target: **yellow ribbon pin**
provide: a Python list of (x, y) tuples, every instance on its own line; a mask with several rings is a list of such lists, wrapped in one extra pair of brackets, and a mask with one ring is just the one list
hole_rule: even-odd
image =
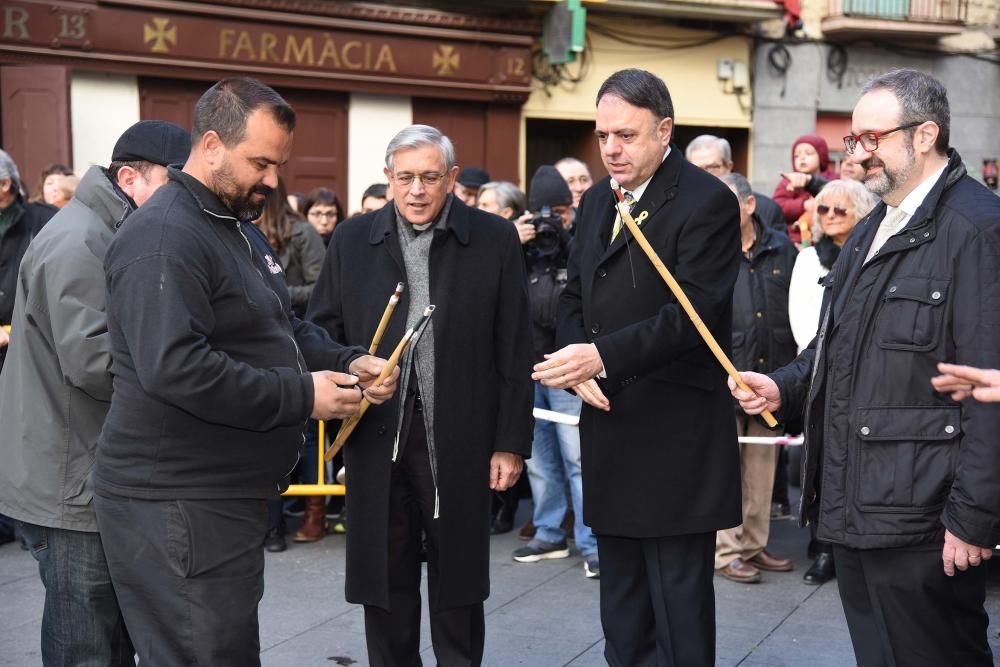
[(634, 219), (637, 225), (641, 225), (648, 216), (648, 211), (643, 211)]

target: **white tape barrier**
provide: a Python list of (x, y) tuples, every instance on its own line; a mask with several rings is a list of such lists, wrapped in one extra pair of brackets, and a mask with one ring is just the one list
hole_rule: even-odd
[[(738, 439), (741, 444), (762, 444), (777, 445), (800, 446), (803, 442), (802, 436), (792, 437), (788, 436), (772, 437), (763, 437), (745, 436)], [(539, 408), (533, 408), (533, 414), (535, 418), (556, 423), (574, 426), (579, 426), (579, 416), (567, 414)]]
[(800, 436), (762, 437), (745, 436), (737, 438), (741, 444), (766, 444), (773, 445), (800, 446), (803, 444), (804, 438)]
[(533, 411), (534, 418), (556, 423), (574, 426), (579, 426), (579, 416), (556, 412), (535, 407)]

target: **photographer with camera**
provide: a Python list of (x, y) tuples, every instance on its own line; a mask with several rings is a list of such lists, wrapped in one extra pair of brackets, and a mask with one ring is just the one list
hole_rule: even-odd
[[(579, 430), (575, 427), (536, 419), (533, 437), (532, 456), (526, 463), (534, 501), (533, 522), (537, 531), (529, 543), (513, 552), (514, 561), (526, 563), (568, 557), (567, 531), (562, 524), (567, 511), (566, 486), (569, 481), (575, 523), (573, 527), (576, 544), (585, 561), (584, 571), (588, 578), (598, 578), (599, 570), (596, 539), (583, 521)], [(566, 282), (566, 271), (570, 242), (568, 229), (573, 220), (572, 193), (555, 166), (540, 166), (532, 179), (529, 191), (529, 211), (515, 221), (524, 251), (528, 275), (536, 361), (542, 361), (544, 353), (556, 350), (555, 337), (558, 300)], [(547, 387), (535, 382), (535, 407), (572, 415), (580, 415), (581, 398), (564, 391)]]

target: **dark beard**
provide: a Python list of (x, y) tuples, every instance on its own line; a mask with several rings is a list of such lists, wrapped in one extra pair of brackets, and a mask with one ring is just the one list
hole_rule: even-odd
[[(220, 168), (212, 174), (211, 188), (238, 220), (248, 222), (258, 219), (262, 214), (266, 204), (266, 198), (273, 189), (261, 183), (248, 191), (243, 189), (236, 180), (228, 162), (224, 162)], [(252, 201), (251, 196), (256, 193), (264, 195), (265, 199), (258, 202)]]
[[(878, 196), (883, 198), (887, 195), (898, 190), (910, 175), (915, 165), (915, 157), (912, 142), (907, 142), (907, 161), (898, 168), (889, 169), (884, 162), (874, 155), (861, 162), (861, 166), (865, 169), (866, 173), (863, 182), (867, 189)], [(883, 169), (881, 175), (874, 177), (869, 175), (869, 171), (872, 166), (879, 166)]]

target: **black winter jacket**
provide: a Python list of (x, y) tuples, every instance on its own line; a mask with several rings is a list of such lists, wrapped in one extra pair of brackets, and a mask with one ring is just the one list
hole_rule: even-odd
[[(15, 218), (5, 234), (0, 239), (0, 325), (9, 325), (11, 321), (16, 292), (19, 264), (30, 242), (46, 223), (59, 210), (49, 204), (36, 202), (26, 202), (19, 196), (11, 205), (15, 211)], [(6, 351), (6, 347), (0, 349), (0, 368), (2, 368)]]
[(939, 361), (1000, 368), (1000, 211), (1000, 198), (966, 175), (958, 154), (950, 150), (947, 169), (902, 231), (891, 237), (869, 264), (863, 262), (887, 207), (881, 203), (856, 226), (823, 284), (826, 288), (819, 332), (811, 345), (790, 365), (772, 374), (782, 393), (782, 416), (805, 411), (806, 429), (803, 469), (801, 519), (817, 520), (819, 538), (862, 550), (941, 543), (945, 527), (964, 541), (988, 548), (1000, 542), (1000, 445), (1000, 403), (958, 402), (934, 391), (930, 383)]
[(763, 373), (779, 368), (795, 358), (797, 350), (788, 315), (788, 292), (792, 271), (798, 252), (786, 234), (766, 228), (754, 214), (754, 224), (757, 230), (757, 241), (751, 249), (751, 256), (742, 253), (739, 272), (734, 289), (733, 304), (733, 342), (732, 359), (737, 368)]
[(320, 328), (292, 317), (280, 261), (256, 226), (238, 221), (213, 193), (193, 177), (171, 167), (169, 182), (124, 223), (109, 248), (105, 264), (114, 392), (109, 413), (100, 437), (94, 473), (95, 490), (101, 493), (144, 498), (272, 498), (286, 487), (302, 442), (302, 430), (312, 410), (314, 394), (309, 368), (342, 370), (362, 351), (337, 345)]

